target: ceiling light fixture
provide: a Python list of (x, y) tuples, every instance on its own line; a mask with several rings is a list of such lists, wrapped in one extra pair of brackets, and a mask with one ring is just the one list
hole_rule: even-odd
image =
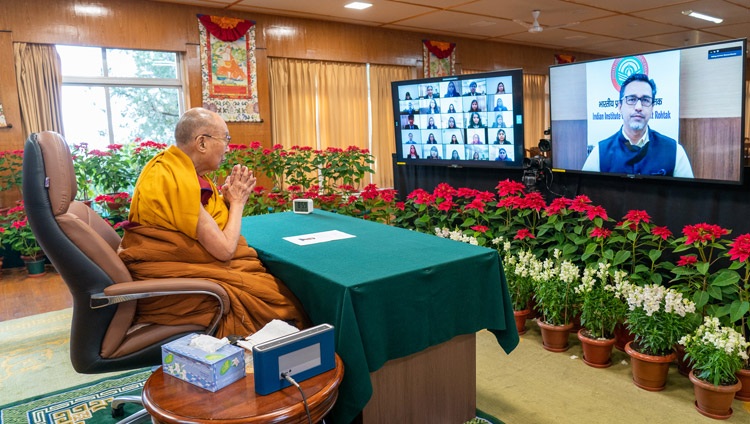
[(347, 4), (343, 7), (347, 8), (361, 10), (366, 9), (372, 6), (372, 4), (371, 3), (357, 2), (354, 2)]
[(692, 11), (693, 10), (686, 10), (681, 12), (683, 13), (681, 14), (692, 17), (709, 21), (718, 24), (723, 22), (723, 19), (704, 14)]

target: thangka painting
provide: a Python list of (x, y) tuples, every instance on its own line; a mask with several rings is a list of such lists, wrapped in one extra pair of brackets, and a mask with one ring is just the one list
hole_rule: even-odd
[(455, 75), (455, 43), (442, 42), (426, 40), (423, 40), (423, 58), (424, 78)]
[(261, 122), (259, 111), (257, 92), (257, 80), (255, 50), (255, 23), (249, 20), (203, 15), (198, 15), (199, 22), (203, 107), (216, 112), (228, 122)]

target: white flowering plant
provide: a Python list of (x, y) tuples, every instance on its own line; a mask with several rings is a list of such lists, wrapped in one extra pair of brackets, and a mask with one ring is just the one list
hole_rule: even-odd
[(541, 313), (542, 319), (546, 324), (558, 326), (570, 324), (576, 312), (575, 310), (578, 300), (575, 289), (580, 284), (580, 268), (573, 263), (562, 258), (562, 251), (554, 249), (552, 257), (544, 260), (541, 266), (532, 270), (534, 297), (537, 303), (537, 310)]
[(629, 283), (623, 283), (618, 288), (618, 296), (627, 302), (628, 308), (625, 322), (629, 331), (635, 336), (633, 349), (644, 354), (656, 356), (663, 356), (671, 354), (674, 346), (685, 335), (693, 331), (696, 326), (695, 304), (676, 290), (655, 284), (640, 286)]
[(473, 245), (478, 245), (478, 241), (475, 237), (467, 235), (463, 231), (459, 230), (451, 230), (448, 228), (435, 228), (434, 231), (436, 236), (453, 240)]
[(617, 288), (627, 283), (626, 272), (612, 268), (608, 262), (600, 262), (595, 266), (585, 268), (580, 283), (575, 289), (576, 294), (580, 297), (581, 325), (585, 328), (587, 337), (595, 339), (614, 339), (614, 328), (624, 318), (627, 307), (625, 302), (617, 296)]
[(748, 360), (748, 349), (750, 343), (744, 339), (743, 335), (730, 327), (722, 327), (718, 318), (706, 316), (702, 325), (697, 328), (693, 333), (682, 337), (679, 342), (685, 346), (686, 357), (692, 366), (695, 377), (717, 386), (735, 384), (737, 380), (735, 373), (742, 368), (744, 363)]
[(542, 265), (536, 258), (530, 250), (520, 250), (515, 253), (512, 251), (511, 242), (506, 240), (502, 237), (498, 237), (491, 241), (496, 248), (500, 256), (508, 286), (510, 295), (514, 310), (519, 311), (527, 309), (533, 292), (533, 285), (532, 274), (539, 271)]

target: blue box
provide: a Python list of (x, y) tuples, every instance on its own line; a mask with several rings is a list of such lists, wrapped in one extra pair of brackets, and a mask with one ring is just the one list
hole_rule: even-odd
[(292, 385), (281, 374), (288, 374), (298, 383), (322, 373), (335, 368), (335, 350), (334, 327), (329, 324), (321, 324), (316, 326), (261, 343), (253, 346), (253, 358), (255, 391), (260, 395), (266, 395)]
[(202, 388), (214, 392), (236, 381), (245, 376), (245, 370), (244, 349), (231, 345), (223, 346), (215, 352), (211, 353), (189, 346), (190, 340), (199, 334), (191, 334), (168, 343), (162, 346), (162, 358), (163, 372)]

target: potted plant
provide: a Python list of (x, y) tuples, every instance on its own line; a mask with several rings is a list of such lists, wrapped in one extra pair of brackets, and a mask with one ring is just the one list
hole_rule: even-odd
[(561, 352), (568, 349), (568, 334), (573, 326), (572, 320), (575, 314), (575, 307), (578, 303), (575, 289), (578, 285), (580, 280), (580, 269), (570, 261), (562, 259), (562, 253), (559, 249), (555, 249), (551, 258), (545, 259), (540, 266), (532, 272), (534, 296), (537, 309), (541, 316), (537, 322), (541, 330), (544, 349), (555, 352)]
[[(729, 321), (733, 323), (737, 323), (741, 331), (746, 342), (750, 342), (750, 234), (743, 234), (736, 237), (729, 245), (729, 250), (726, 254), (731, 262), (729, 269), (740, 273), (736, 286), (737, 297), (729, 305)], [(747, 359), (750, 354), (750, 347), (748, 347), (747, 355), (741, 369), (737, 370), (736, 374), (742, 385), (741, 389), (735, 394), (735, 398), (744, 401), (750, 401), (750, 359)]]
[(630, 356), (634, 382), (638, 387), (651, 391), (662, 391), (666, 384), (669, 365), (675, 358), (674, 345), (694, 328), (693, 319), (696, 305), (676, 290), (656, 284), (641, 286), (625, 282), (618, 289), (618, 297), (627, 301), (626, 324), (628, 329), (634, 336), (634, 341), (626, 343), (625, 350)]
[(98, 195), (93, 201), (100, 205), (102, 209), (106, 212), (106, 217), (111, 220), (120, 221), (127, 219), (131, 200), (130, 194), (126, 192), (120, 192), (118, 193)]
[(722, 327), (718, 318), (706, 316), (702, 325), (697, 328), (694, 333), (682, 337), (680, 342), (685, 348), (686, 356), (692, 367), (689, 377), (694, 386), (696, 400), (695, 407), (702, 414), (711, 418), (720, 419), (729, 418), (732, 414), (731, 405), (736, 392), (740, 390), (741, 384), (735, 374), (748, 359), (747, 351), (750, 344), (744, 338), (742, 334), (729, 327)]
[(77, 189), (77, 193), (76, 198), (81, 201), (90, 205), (90, 199), (93, 194), (92, 175), (97, 172), (95, 158), (90, 155), (87, 142), (73, 145), (71, 149), (71, 153), (74, 165), (74, 169), (76, 177)]
[(582, 344), (584, 363), (595, 368), (605, 368), (611, 365), (611, 354), (615, 341), (615, 326), (625, 317), (626, 305), (616, 294), (618, 287), (627, 282), (625, 272), (621, 270), (614, 270), (607, 262), (599, 262), (596, 267), (588, 267), (584, 270), (580, 285), (574, 289), (580, 298), (581, 320), (582, 327), (578, 333), (578, 337)]
[[(133, 143), (132, 152), (130, 159), (130, 164), (133, 171), (133, 175), (137, 178), (145, 166), (154, 156), (167, 148), (167, 144), (163, 143), (159, 143), (151, 140), (144, 141), (140, 138), (136, 138)], [(233, 164), (237, 162), (232, 162)]]
[(111, 194), (126, 191), (132, 188), (136, 181), (137, 176), (129, 161), (129, 153), (124, 150), (124, 146), (119, 144), (108, 145), (106, 150), (93, 150), (89, 152), (91, 163), (91, 175), (88, 176), (91, 180), (95, 188), (95, 193), (106, 194)]
[(664, 251), (673, 245), (672, 233), (667, 227), (655, 225), (646, 211), (642, 210), (630, 210), (615, 227), (608, 239), (607, 246), (612, 252), (616, 252), (612, 258), (608, 260), (615, 266), (628, 272), (628, 279), (632, 282), (639, 285), (652, 284), (661, 284), (669, 275), (669, 271), (673, 268), (673, 264), (663, 258)]
[(672, 281), (674, 287), (692, 299), (702, 316), (715, 316), (720, 318), (726, 314), (722, 307), (727, 297), (732, 295), (726, 289), (735, 287), (740, 277), (734, 270), (721, 265), (720, 260), (726, 258), (725, 254), (729, 242), (721, 237), (730, 234), (729, 230), (713, 224), (700, 223), (692, 225), (686, 225), (683, 230), (683, 236), (676, 240), (676, 246), (673, 253), (683, 253), (672, 272), (675, 276)]
[(36, 276), (44, 274), (44, 267), (46, 259), (27, 221), (24, 209), (23, 202), (18, 206), (10, 209), (7, 214), (4, 222), (3, 243), (4, 247), (11, 249), (19, 253), (26, 266), (29, 276)]
[(513, 253), (511, 246), (511, 242), (500, 237), (492, 240), (492, 244), (495, 245), (502, 262), (510, 296), (513, 307), (516, 324), (519, 334), (525, 334), (526, 330), (525, 323), (530, 313), (530, 307), (529, 303), (532, 297), (533, 289), (532, 273), (533, 268), (541, 265), (534, 255), (528, 250), (523, 249)]
[[(665, 251), (674, 247), (674, 238), (672, 233), (667, 227), (655, 225), (646, 211), (642, 210), (629, 210), (611, 231), (597, 230), (599, 244), (596, 249), (601, 252), (602, 257), (609, 262), (612, 266), (627, 272), (629, 281), (637, 285), (656, 284), (662, 284), (668, 276), (674, 265), (664, 258)], [(623, 322), (618, 324), (615, 329), (616, 338), (615, 345), (618, 349), (624, 351), (627, 343), (634, 340), (634, 336)]]

